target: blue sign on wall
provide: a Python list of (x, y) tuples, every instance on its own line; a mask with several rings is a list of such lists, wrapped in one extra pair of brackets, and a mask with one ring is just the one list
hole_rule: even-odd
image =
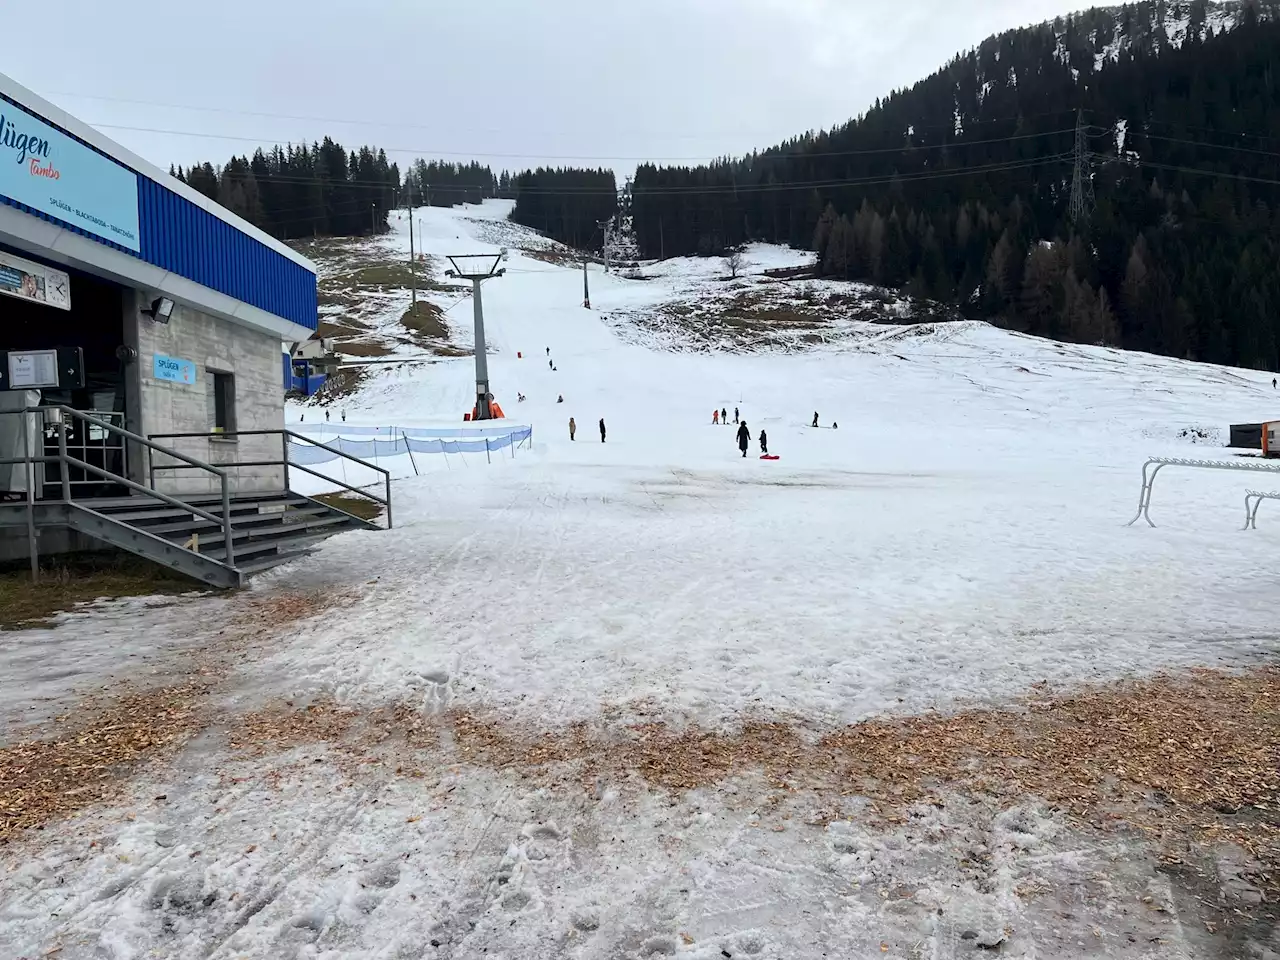
[(133, 251), (141, 251), (137, 174), (0, 98), (0, 194), (33, 209)]
[(153, 354), (153, 375), (155, 379), (189, 385), (196, 384), (196, 364), (184, 359), (174, 358), (159, 354)]

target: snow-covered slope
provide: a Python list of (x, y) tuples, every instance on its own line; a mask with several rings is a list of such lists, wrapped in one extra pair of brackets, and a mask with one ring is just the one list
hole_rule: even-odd
[[(1246, 956), (1246, 939), (1213, 938), (1230, 911), (1197, 912), (1246, 869), (1226, 854), (1212, 861), (1211, 883), (1158, 865), (1145, 839), (1108, 815), (1105, 830), (1081, 825), (1027, 797), (1013, 806), (966, 795), (912, 805), (888, 828), (854, 781), (827, 782), (781, 764), (767, 778), (749, 764), (722, 771), (696, 790), (657, 786), (625, 770), (594, 778), (546, 753), (587, 730), (602, 743), (632, 743), (650, 723), (734, 732), (760, 718), (779, 721), (803, 743), (860, 718), (1010, 701), (1025, 692), (1198, 665), (1248, 666), (1276, 652), (1273, 569), (1280, 515), (1263, 512), (1257, 531), (1240, 531), (1246, 476), (1171, 471), (1160, 478), (1152, 513), (1160, 528), (1130, 527), (1145, 455), (1217, 456), (1226, 423), (1280, 415), (1270, 375), (1038, 340), (971, 323), (894, 325), (843, 313), (834, 288), (769, 286), (754, 273), (806, 255), (756, 247), (748, 281), (725, 281), (712, 260), (647, 265), (632, 279), (590, 270), (592, 310), (582, 308), (582, 267), (516, 249), (537, 246), (496, 204), (420, 212), (429, 256), (511, 249), (506, 275), (484, 286), (493, 389), (511, 414), (535, 427), (533, 448), (512, 459), (422, 457), (397, 466), (394, 530), (335, 536), (308, 558), (257, 579), (249, 597), (337, 598), (328, 611), (230, 647), (218, 704), (231, 725), (264, 705), (286, 745), (232, 750), (214, 729), (131, 784), (119, 800), (0, 849), (0, 955), (74, 960), (425, 957), (555, 960), (980, 956), (1177, 958)], [(93, 633), (150, 676), (185, 660), (201, 628), (217, 652), (236, 635), (238, 601), (128, 611), (127, 624), (80, 613), (58, 629)], [(380, 369), (346, 402), (349, 425), (457, 423), (474, 398), (471, 357)], [(0, 704), (13, 716), (60, 712), (105, 658), (46, 630), (35, 649), (0, 647)], [(769, 289), (766, 310), (791, 309), (819, 338), (744, 350), (730, 323), (746, 309), (737, 295)], [(459, 737), (490, 722), (532, 743), (506, 762), (479, 763)], [(352, 712), (351, 736), (309, 723), (304, 705), (333, 703)], [(710, 412), (722, 407), (747, 419), (753, 443), (746, 459)], [(468, 337), (466, 301), (448, 313), (456, 339)], [(757, 459), (760, 429), (780, 461)], [(386, 248), (409, 252), (400, 222)]]
[[(741, 282), (817, 336), (747, 353), (716, 349), (696, 321), (736, 288), (718, 260), (677, 260), (647, 267), (633, 279), (590, 272), (592, 310), (582, 308), (582, 269), (534, 260), (515, 250), (519, 229), (502, 221), (505, 203), (423, 212), (428, 253), (481, 252), (512, 244), (506, 274), (484, 290), (493, 389), (513, 419), (534, 424), (534, 455), (463, 474), (442, 456), (399, 465), (399, 474), (430, 473), (401, 490), (406, 528), (379, 539), (341, 538), (323, 546), (316, 569), (361, 569), (371, 548), (390, 565), (368, 612), (388, 640), (373, 661), (353, 636), (336, 629), (280, 654), (289, 672), (357, 699), (391, 699), (411, 691), (424, 671), (465, 672), (477, 703), (499, 704), (536, 720), (590, 718), (601, 708), (658, 700), (705, 722), (732, 723), (746, 709), (789, 710), (830, 721), (1000, 696), (1044, 677), (1067, 681), (1253, 653), (1270, 645), (1272, 615), (1263, 583), (1272, 534), (1237, 532), (1244, 479), (1231, 475), (1169, 475), (1156, 500), (1160, 531), (1129, 529), (1143, 457), (1153, 453), (1217, 456), (1229, 422), (1266, 418), (1280, 403), (1267, 376), (1107, 349), (1038, 340), (974, 323), (900, 325), (842, 316), (834, 285)], [(458, 422), (473, 399), (472, 359), (379, 371), (347, 405), (352, 423)], [(396, 640), (401, 590), (429, 606), (447, 595), (454, 611), (433, 645)], [(418, 560), (474, 534), (484, 545), (418, 583)], [(712, 426), (711, 410), (724, 408), (750, 423), (750, 457), (740, 457), (731, 426)], [(748, 271), (804, 261), (807, 254), (756, 247)], [(722, 323), (723, 346), (737, 350), (739, 314)], [(459, 340), (468, 337), (469, 303), (451, 313)], [(780, 462), (758, 460), (761, 429)], [(492, 613), (496, 623), (478, 636), (466, 624)], [(475, 564), (493, 572), (480, 580), (466, 572)]]

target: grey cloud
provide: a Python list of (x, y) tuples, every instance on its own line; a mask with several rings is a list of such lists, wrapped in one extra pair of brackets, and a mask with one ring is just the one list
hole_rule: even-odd
[[(623, 3), (582, 0), (494, 0), (490, 3), (390, 0), (360, 4), (315, 0), (226, 0), (213, 6), (144, 0), (49, 0), (5, 10), (9, 37), (56, 38), (57, 55), (50, 57), (50, 41), (8, 44), (4, 71), (88, 122), (186, 133), (108, 129), (104, 131), (160, 165), (222, 159), (262, 143), (310, 140), (329, 133), (349, 145), (366, 142), (393, 148), (392, 159), (403, 162), (415, 154), (475, 158), (503, 167), (589, 161), (628, 172), (639, 158), (689, 161), (742, 152), (845, 121), (888, 92), (921, 78), (994, 32), (1089, 6), (1072, 0), (983, 0), (969, 3), (812, 0), (659, 0)], [(247, 116), (239, 111), (330, 118), (326, 121)], [(158, 102), (218, 108), (228, 112), (173, 109)], [(152, 101), (138, 105), (90, 97)]]

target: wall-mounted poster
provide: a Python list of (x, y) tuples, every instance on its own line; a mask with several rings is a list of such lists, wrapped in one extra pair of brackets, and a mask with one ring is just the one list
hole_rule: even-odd
[(0, 251), (0, 294), (43, 304), (65, 310), (70, 310), (70, 279), (67, 273)]

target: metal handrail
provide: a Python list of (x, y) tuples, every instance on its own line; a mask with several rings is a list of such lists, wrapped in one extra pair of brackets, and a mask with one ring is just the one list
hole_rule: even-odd
[[(102, 477), (220, 525), (225, 539), (225, 566), (234, 567), (234, 554), (231, 519), (229, 477), (226, 471), (156, 443), (146, 437), (61, 404), (25, 408), (19, 411), (0, 411), (0, 415), (44, 416), (48, 410), (58, 410), (64, 415), (140, 444), (146, 448), (181, 460), (192, 467), (202, 469), (220, 478), (222, 514), (220, 517), (175, 497), (160, 492), (154, 488), (154, 474), (150, 477), (151, 485), (147, 486), (70, 456), (67, 452), (65, 430), (59, 429), (59, 453), (56, 459), (62, 466), (62, 500), (68, 503), (73, 503), (67, 467), (71, 466)], [(36, 462), (50, 462), (55, 458), (35, 457), (28, 448), (23, 462), (27, 465), (26, 485), (28, 489), (29, 514), (34, 515), (33, 474), (30, 465)], [(25, 444), (28, 433), (25, 427), (22, 431)], [(37, 568), (33, 552), (33, 570)]]
[[(287, 486), (289, 469), (296, 469), (332, 483), (350, 492), (364, 496), (386, 507), (387, 529), (393, 528), (390, 471), (339, 449), (288, 429), (274, 430), (257, 430), (216, 433), (201, 432), (158, 434), (150, 435), (152, 439), (174, 440), (183, 439), (227, 439), (256, 436), (280, 436), (282, 441), (282, 459), (267, 461), (239, 461), (224, 465), (229, 468), (279, 465), (285, 467)], [(288, 456), (288, 445), (291, 438), (328, 450), (345, 459), (382, 474), (386, 498), (379, 497), (366, 490), (335, 479), (303, 465), (291, 462)], [(152, 462), (150, 468), (152, 485), (157, 470), (177, 470), (190, 468), (175, 464), (164, 464), (157, 466)]]

